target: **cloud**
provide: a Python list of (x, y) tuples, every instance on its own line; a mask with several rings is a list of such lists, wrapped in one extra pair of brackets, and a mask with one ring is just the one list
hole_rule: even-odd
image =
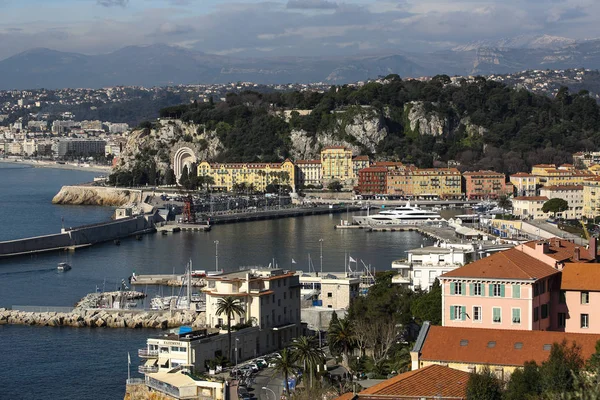
[(334, 9), (338, 8), (338, 4), (335, 2), (327, 0), (289, 0), (286, 7), (289, 9), (299, 9), (303, 10), (318, 9)]
[(117, 6), (124, 7), (128, 4), (129, 0), (96, 0), (97, 4), (106, 7), (112, 7)]

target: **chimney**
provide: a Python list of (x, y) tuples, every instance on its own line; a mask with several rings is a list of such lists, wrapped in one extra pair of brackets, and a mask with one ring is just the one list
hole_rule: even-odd
[(561, 244), (560, 242), (560, 238), (556, 237), (553, 238), (553, 243), (554, 247), (559, 248), (560, 248)]
[(537, 253), (544, 254), (548, 253), (549, 247), (549, 246), (548, 242), (542, 241), (536, 242), (535, 249)]
[(588, 251), (589, 257), (591, 260), (596, 260), (598, 254), (597, 253), (597, 240), (595, 237), (591, 237), (589, 240), (589, 247)]
[(574, 250), (573, 261), (575, 262), (579, 262), (580, 260), (580, 249), (579, 247), (575, 247)]

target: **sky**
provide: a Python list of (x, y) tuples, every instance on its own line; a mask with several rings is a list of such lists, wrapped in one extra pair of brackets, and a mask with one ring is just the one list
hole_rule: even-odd
[(0, 0), (0, 60), (33, 48), (43, 47), (61, 51), (94, 54), (108, 53), (129, 45), (169, 44), (205, 52), (238, 57), (329, 56), (396, 51), (428, 52), (482, 40), (493, 40), (521, 35), (554, 35), (580, 40), (600, 37), (600, 0), (295, 0), (267, 1), (243, 0)]

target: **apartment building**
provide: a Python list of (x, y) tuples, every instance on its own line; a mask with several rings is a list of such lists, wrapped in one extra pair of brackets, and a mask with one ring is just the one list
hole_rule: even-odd
[(387, 187), (387, 193), (391, 195), (398, 195), (412, 198), (425, 199), (437, 198), (444, 199), (457, 199), (463, 197), (462, 190), (462, 178), (460, 172), (455, 168), (434, 168), (426, 169), (406, 168), (388, 172)]
[(489, 171), (471, 171), (463, 173), (465, 192), (466, 197), (470, 200), (489, 199), (496, 199), (506, 193), (505, 174), (487, 170)]
[(407, 251), (407, 258), (396, 260), (392, 262), (392, 269), (399, 272), (392, 279), (392, 283), (403, 285), (412, 290), (429, 290), (434, 282), (439, 276), (462, 266), (466, 263), (470, 261), (473, 249), (471, 245), (459, 245), (443, 244), (439, 246), (430, 246), (413, 249)]
[(198, 166), (198, 176), (211, 176), (214, 181), (213, 190), (232, 191), (235, 184), (241, 184), (252, 185), (255, 190), (260, 191), (264, 191), (269, 184), (277, 183), (290, 186), (294, 191), (296, 187), (296, 167), (294, 163), (288, 159), (281, 163), (210, 163), (206, 161), (201, 162)]
[(244, 324), (251, 321), (259, 330), (256, 353), (260, 354), (281, 348), (295, 337), (300, 336), (300, 288), (299, 277), (292, 271), (285, 271), (281, 269), (251, 269), (251, 270), (228, 273), (207, 277), (208, 286), (203, 290), (206, 294), (206, 324), (211, 327), (219, 327), (223, 330), (227, 322), (227, 317), (216, 313), (219, 299), (230, 296), (238, 298), (243, 304), (245, 311), (243, 315), (235, 316), (231, 324)]
[(540, 188), (540, 196), (550, 199), (559, 198), (568, 202), (569, 209), (563, 212), (555, 214), (557, 218), (578, 219), (582, 218), (584, 200), (583, 202), (583, 185), (564, 185), (562, 186), (544, 186)]
[(299, 189), (308, 186), (320, 187), (322, 184), (322, 168), (320, 160), (299, 160), (295, 162), (296, 168), (296, 183)]
[(580, 152), (573, 154), (573, 160), (576, 165), (581, 165), (587, 168), (591, 167), (593, 165), (600, 164), (600, 152)]
[(387, 194), (387, 181), (388, 169), (384, 167), (369, 167), (361, 169), (358, 173), (358, 182), (357, 191), (362, 194), (370, 195), (379, 194)]
[(360, 295), (360, 283), (361, 281), (359, 277), (349, 276), (345, 273), (299, 273), (299, 278), (302, 289), (303, 298), (306, 300), (312, 300), (313, 305), (339, 310), (348, 310), (352, 301)]
[(412, 370), (417, 370), (433, 365), (443, 365), (458, 370), (471, 373), (477, 373), (488, 367), (501, 380), (508, 380), (513, 371), (523, 366), (525, 362), (534, 361), (539, 365), (548, 359), (553, 344), (566, 340), (569, 345), (574, 342), (581, 348), (581, 356), (586, 361), (595, 351), (595, 346), (600, 336), (593, 334), (557, 332), (547, 331), (522, 331), (502, 329), (468, 328), (440, 326), (433, 326), (426, 322), (422, 327), (411, 353)]
[(535, 175), (528, 173), (520, 172), (509, 176), (509, 178), (514, 187), (514, 191), (516, 196), (535, 196), (538, 194), (537, 191), (539, 184), (539, 178)]
[(54, 142), (52, 150), (56, 157), (61, 158), (68, 156), (78, 157), (83, 156), (104, 155), (105, 153), (106, 142), (102, 140), (74, 139), (61, 139)]
[(593, 219), (600, 215), (600, 176), (595, 176), (595, 177), (587, 179), (583, 182), (583, 208), (582, 213), (584, 218)]
[[(443, 295), (443, 325), (473, 328), (508, 329), (519, 330), (547, 330), (557, 328), (559, 318), (558, 307), (551, 305), (558, 301), (558, 294), (561, 289), (561, 272), (571, 263), (595, 263), (597, 259), (596, 240), (591, 238), (589, 248), (583, 248), (565, 239), (554, 238), (543, 241), (531, 241), (481, 259), (440, 276)], [(565, 318), (574, 318), (570, 313)], [(590, 264), (592, 268), (597, 264)]]
[(352, 151), (342, 146), (330, 146), (324, 148), (320, 154), (321, 158), (323, 186), (334, 180), (338, 180), (345, 185), (352, 185), (355, 177), (352, 159)]
[(368, 156), (364, 155), (359, 155), (361, 156), (356, 156), (352, 157), (352, 164), (353, 176), (355, 179), (358, 178), (360, 170), (366, 168), (370, 167), (370, 160)]
[(512, 203), (513, 209), (512, 214), (521, 218), (538, 219), (545, 219), (550, 216), (542, 211), (543, 204), (549, 200), (549, 198), (545, 196), (517, 196), (512, 199)]

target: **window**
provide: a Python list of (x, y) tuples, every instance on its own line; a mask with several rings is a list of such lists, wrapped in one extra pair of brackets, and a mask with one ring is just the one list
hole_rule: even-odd
[(481, 321), (482, 319), (481, 311), (481, 307), (477, 306), (474, 306), (473, 309), (473, 321)]
[(589, 314), (581, 314), (580, 318), (581, 324), (581, 328), (589, 328)]
[(420, 278), (421, 276), (421, 271), (419, 270), (415, 271), (414, 272), (414, 277), (416, 278)]
[(585, 291), (586, 292), (581, 292), (581, 304), (589, 304), (589, 292)]
[(466, 318), (466, 307), (464, 306), (450, 306), (450, 319), (453, 320), (465, 320)]
[(519, 299), (520, 297), (520, 285), (516, 284), (513, 284), (512, 287), (512, 297), (516, 299)]
[(559, 294), (559, 304), (566, 304), (566, 291), (562, 290), (561, 290)]
[(546, 291), (546, 282), (545, 280), (543, 281), (538, 282), (539, 287), (539, 291), (538, 291), (540, 295), (545, 293)]
[(512, 311), (512, 320), (513, 324), (520, 324), (521, 322), (521, 309), (519, 308), (513, 308)]
[(501, 308), (495, 307), (493, 309), (493, 323), (501, 323)]
[(493, 297), (504, 297), (504, 285), (498, 284), (493, 284), (492, 287), (492, 293)]
[(539, 320), (539, 307), (535, 307), (533, 311), (533, 321), (536, 322)]
[(546, 319), (548, 316), (548, 304), (545, 304), (541, 305), (541, 319)]
[(328, 298), (332, 298), (333, 296), (332, 297), (332, 292), (328, 292), (327, 295)]
[(433, 283), (435, 280), (437, 276), (437, 271), (429, 271), (429, 283)]
[(473, 295), (476, 296), (482, 296), (482, 284), (480, 283), (474, 283), (473, 286)]
[(558, 313), (558, 326), (559, 328), (563, 328), (566, 327), (566, 313)]
[(455, 282), (451, 283), (451, 294), (458, 295), (462, 295), (463, 293), (463, 287), (464, 283), (453, 283)]

